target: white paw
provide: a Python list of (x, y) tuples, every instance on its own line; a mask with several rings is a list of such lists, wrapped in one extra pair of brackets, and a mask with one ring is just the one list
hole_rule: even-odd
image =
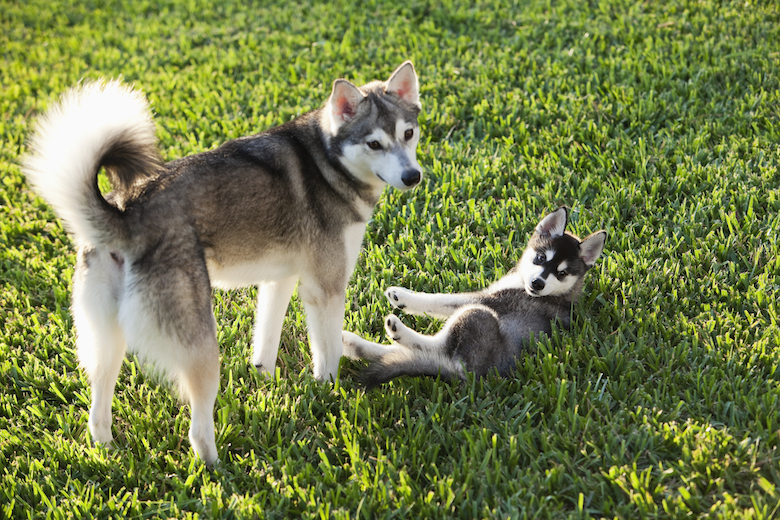
[(360, 350), (360, 346), (364, 341), (361, 337), (348, 331), (342, 331), (343, 356), (353, 359), (361, 359)]
[(399, 287), (390, 287), (384, 293), (386, 297), (393, 307), (400, 309), (403, 309), (407, 307), (409, 298), (413, 293), (406, 289)]
[(385, 320), (385, 326), (386, 332), (388, 337), (394, 341), (399, 342), (402, 338), (405, 327), (397, 316), (393, 315), (388, 315)]
[(275, 363), (270, 366), (267, 366), (260, 361), (252, 361), (259, 374), (262, 378), (268, 378), (273, 379), (276, 371)]
[(89, 425), (91, 436), (94, 442), (103, 445), (108, 448), (111, 448), (111, 446), (113, 439), (110, 426), (104, 428), (102, 427), (98, 427), (91, 423), (91, 420)]
[(213, 429), (209, 432), (201, 431), (195, 426), (190, 428), (189, 436), (190, 442), (197, 455), (204, 461), (207, 466), (212, 467), (218, 460), (217, 448), (215, 442)]
[(344, 330), (342, 332), (342, 342), (344, 346), (352, 345), (360, 341), (361, 339), (359, 336), (351, 332)]

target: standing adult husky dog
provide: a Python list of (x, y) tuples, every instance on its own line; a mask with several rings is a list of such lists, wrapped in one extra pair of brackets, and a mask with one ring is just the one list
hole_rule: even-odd
[(388, 316), (385, 323), (387, 335), (395, 342), (391, 345), (372, 343), (346, 331), (342, 334), (347, 356), (375, 361), (360, 375), (367, 387), (374, 387), (402, 375), (441, 376), (445, 378), (464, 378), (467, 371), (483, 377), (495, 368), (502, 377), (510, 372), (531, 336), (550, 332), (555, 321), (565, 328), (569, 328), (571, 307), (580, 292), (585, 274), (594, 264), (602, 252), (606, 238), (606, 231), (597, 231), (582, 241), (566, 231), (567, 209), (560, 208), (541, 220), (518, 264), (505, 276), (482, 292), (453, 294), (424, 294), (396, 287), (389, 288), (385, 294), (392, 305), (411, 314), (428, 314), (435, 317), (449, 318), (440, 332), (433, 336), (424, 336), (404, 326), (395, 315)]
[[(260, 370), (274, 372), (284, 315), (297, 281), (306, 312), (315, 376), (319, 381), (336, 377), (342, 350), (341, 332), (345, 307), (345, 289), (359, 253), (365, 227), (386, 183), (404, 191), (420, 183), (422, 174), (415, 157), (419, 134), (417, 119), (420, 109), (418, 79), (411, 61), (403, 63), (386, 82), (372, 82), (359, 88), (344, 79), (335, 80), (328, 104), (277, 128), (228, 142), (213, 150), (163, 164), (160, 158), (150, 109), (142, 94), (113, 81), (86, 84), (71, 90), (40, 122), (24, 166), (27, 177), (67, 225), (80, 245), (73, 289), (73, 308), (79, 361), (89, 376), (92, 392), (89, 425), (93, 438), (102, 443), (111, 442), (111, 401), (121, 364), (127, 348), (175, 379), (192, 409), (189, 436), (196, 453), (210, 465), (217, 459), (212, 412), (219, 384), (219, 352), (211, 303), (211, 285), (227, 288), (259, 286), (253, 360)], [(115, 189), (104, 198), (97, 186), (97, 174), (104, 167)]]

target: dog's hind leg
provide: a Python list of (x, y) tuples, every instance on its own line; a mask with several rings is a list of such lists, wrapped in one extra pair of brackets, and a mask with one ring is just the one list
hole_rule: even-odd
[(118, 296), (122, 289), (124, 263), (118, 255), (112, 255), (108, 251), (85, 247), (79, 253), (74, 277), (72, 311), (77, 334), (77, 353), (79, 361), (89, 378), (92, 396), (88, 422), (91, 435), (96, 442), (108, 444), (112, 441), (112, 400), (117, 379), (126, 351), (126, 341), (118, 322)]
[(219, 374), (220, 370), (218, 346), (214, 337), (213, 341), (205, 341), (197, 348), (198, 352), (194, 355), (180, 368), (179, 379), (180, 390), (182, 397), (188, 400), (191, 408), (191, 425), (189, 431), (190, 443), (195, 451), (208, 465), (212, 465), (218, 457), (215, 439), (215, 427), (213, 417), (215, 403), (219, 387)]
[(253, 354), (252, 361), (259, 371), (274, 375), (284, 318), (288, 305), (298, 279), (297, 275), (277, 281), (261, 283), (258, 288), (258, 295), (253, 343)]
[(198, 456), (209, 466), (217, 460), (213, 415), (214, 406), (219, 386), (219, 350), (216, 337), (216, 324), (211, 306), (211, 291), (204, 261), (200, 266), (195, 261), (182, 265), (179, 256), (193, 257), (198, 251), (188, 251), (185, 243), (174, 243), (170, 249), (158, 248), (149, 254), (147, 263), (135, 262), (132, 271), (128, 270), (127, 293), (121, 304), (119, 313), (121, 326), (125, 332), (129, 349), (179, 383), (180, 396), (190, 404), (191, 412), (190, 441)]
[(150, 294), (145, 297), (134, 295), (129, 301), (124, 302), (120, 314), (122, 325), (127, 332), (128, 345), (143, 361), (151, 364), (178, 383), (181, 398), (190, 404), (191, 422), (189, 433), (190, 442), (197, 455), (209, 465), (213, 464), (217, 458), (214, 428), (213, 411), (219, 385), (219, 351), (216, 339), (216, 328), (213, 316), (209, 311), (208, 315), (181, 307), (172, 312), (178, 319), (177, 323), (170, 322), (167, 315), (159, 316), (163, 307), (174, 307), (163, 303), (150, 308), (141, 305), (149, 300)]

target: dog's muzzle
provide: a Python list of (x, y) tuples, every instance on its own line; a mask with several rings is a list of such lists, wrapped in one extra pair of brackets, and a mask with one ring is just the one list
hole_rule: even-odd
[(531, 287), (535, 292), (539, 292), (543, 290), (545, 286), (545, 281), (541, 278), (535, 278), (531, 283)]
[(404, 185), (409, 187), (417, 185), (421, 179), (421, 172), (415, 169), (411, 169), (403, 172), (401, 179)]

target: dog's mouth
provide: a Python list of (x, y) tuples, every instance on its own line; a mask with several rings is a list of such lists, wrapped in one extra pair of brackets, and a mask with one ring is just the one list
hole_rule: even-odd
[(373, 172), (374, 176), (383, 183), (396, 189), (402, 191), (407, 191), (412, 189), (419, 185), (422, 179), (422, 175), (420, 172), (416, 172), (416, 176), (410, 174), (406, 177), (402, 177), (399, 182), (390, 182), (379, 173)]

